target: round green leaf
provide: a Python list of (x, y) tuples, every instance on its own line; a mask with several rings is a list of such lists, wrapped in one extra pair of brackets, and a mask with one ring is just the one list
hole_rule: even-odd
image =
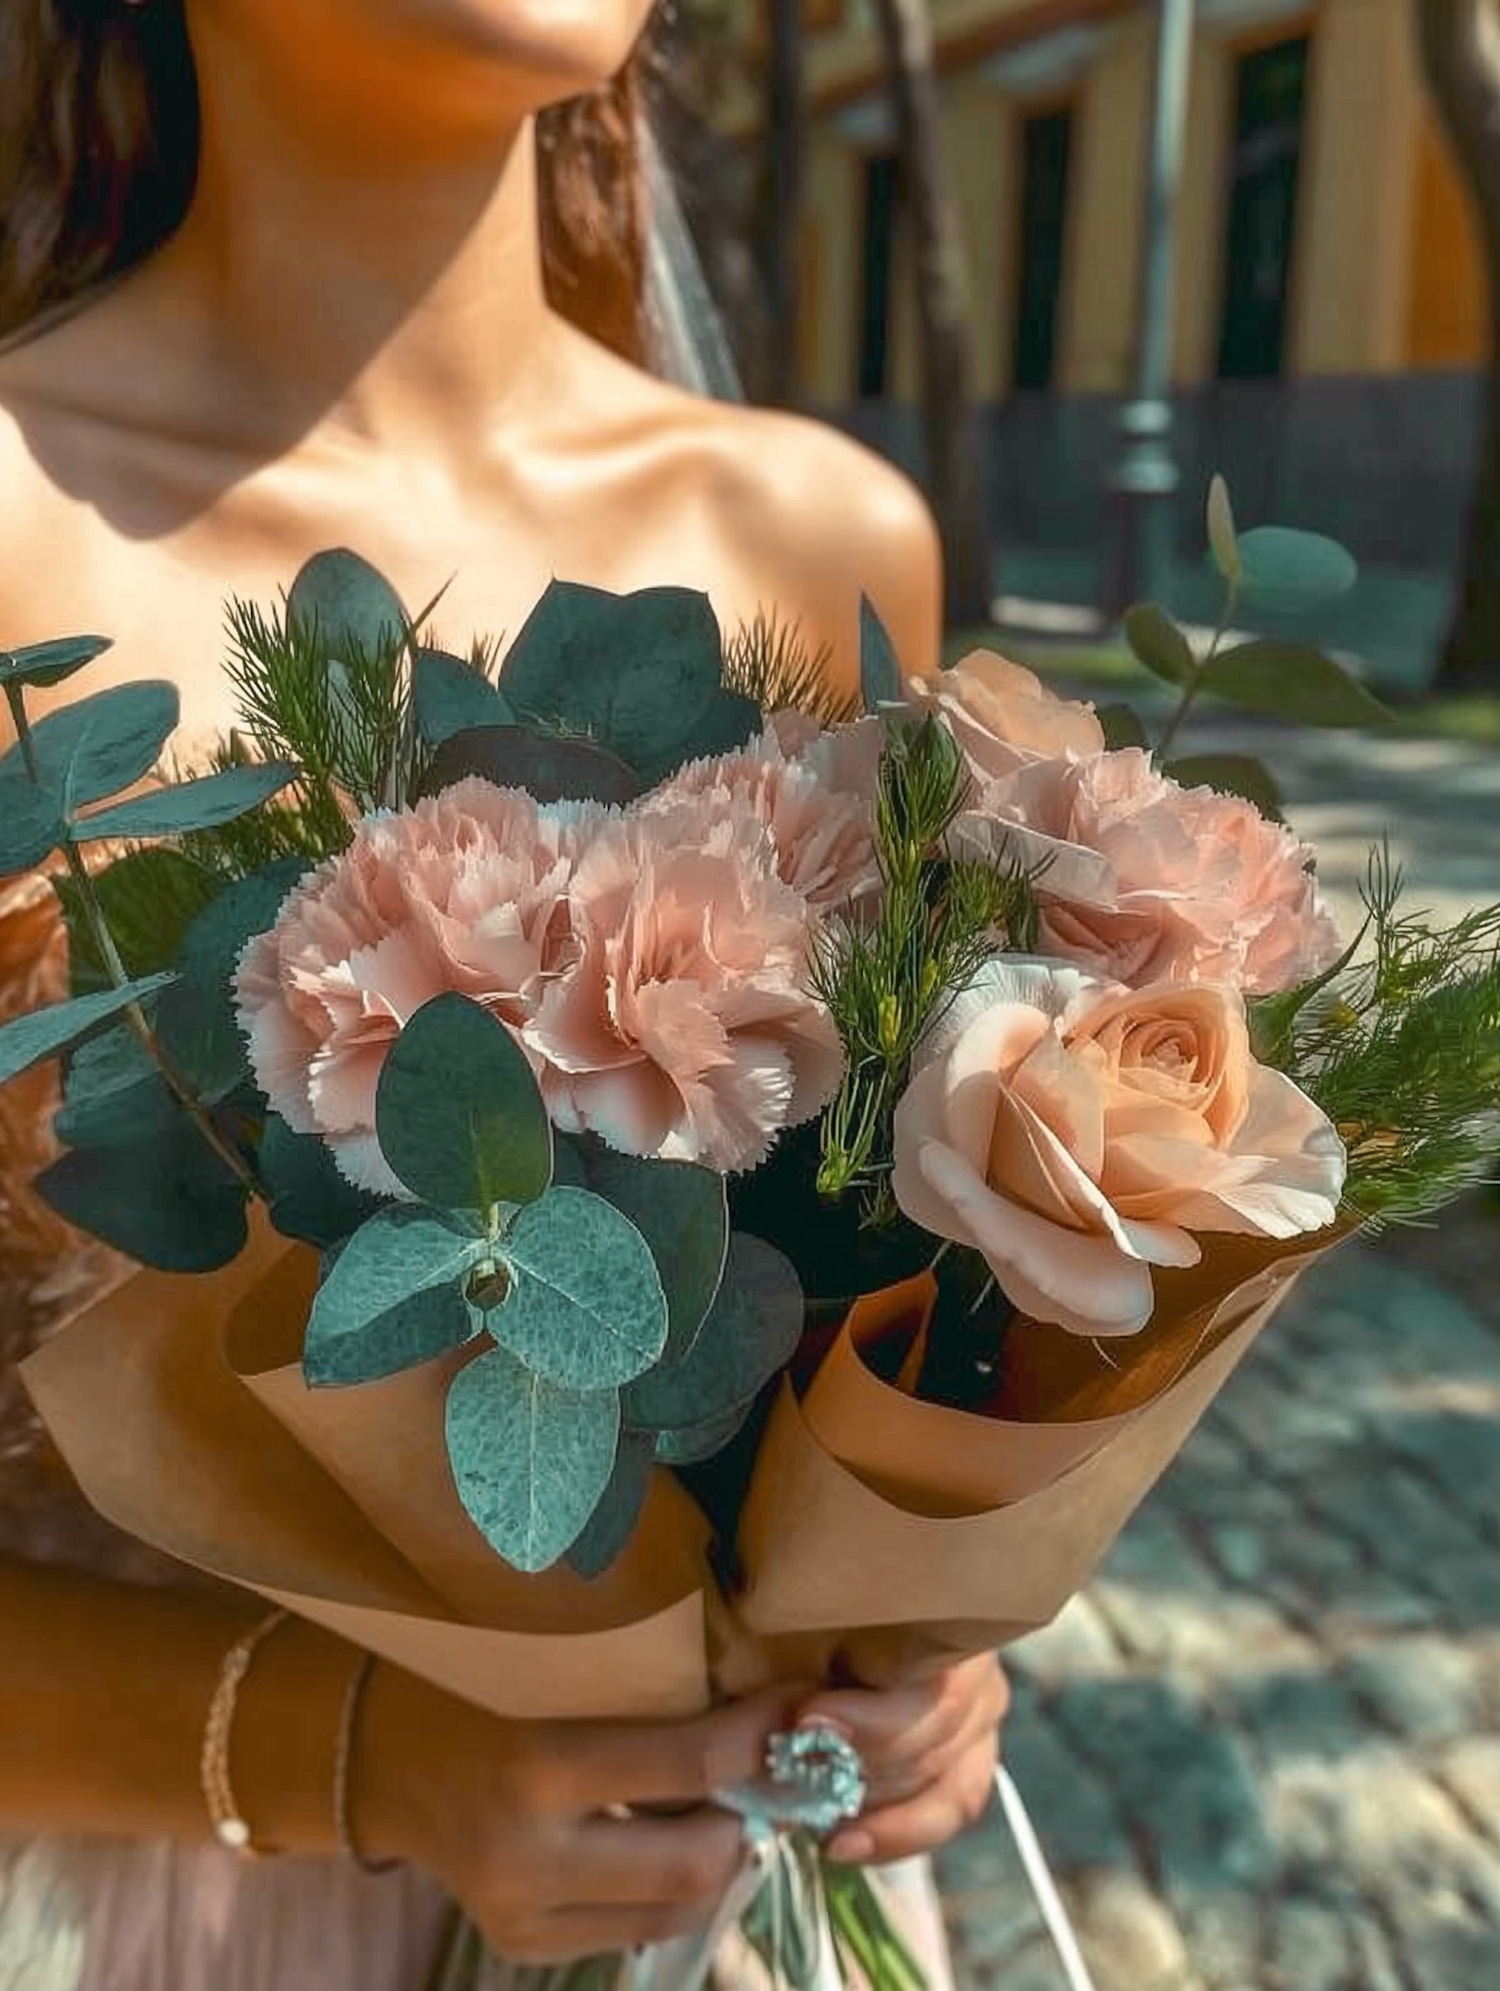
[(1197, 669), (1195, 656), (1186, 635), (1158, 605), (1148, 603), (1131, 607), (1124, 619), (1124, 632), (1135, 658), (1157, 677), (1176, 686), (1186, 682)]
[(67, 839), (59, 789), (33, 781), (16, 747), (0, 763), (0, 879), (36, 869)]
[(0, 1085), (71, 1048), (114, 1020), (131, 1005), (147, 1001), (174, 982), (171, 974), (144, 977), (119, 988), (112, 988), (33, 1011), (0, 1026)]
[(408, 1310), (404, 1328), (398, 1318), (414, 1295), (444, 1287), (452, 1292), (459, 1307), (438, 1318), (463, 1319), (463, 1329), (447, 1346), (467, 1338), (471, 1319), (462, 1294), (466, 1275), (485, 1253), (484, 1239), (458, 1228), (433, 1211), (402, 1205), (383, 1207), (347, 1240), (320, 1286), (308, 1321), (303, 1364), (309, 1383), (346, 1381), (377, 1349), (395, 1355), (421, 1344), (430, 1317), (423, 1310)]
[[(134, 977), (172, 968), (183, 937), (198, 915), (223, 892), (223, 877), (204, 865), (165, 845), (134, 850), (91, 873), (92, 890), (127, 973)], [(52, 882), (63, 906), (68, 932), (70, 981), (74, 994), (90, 993), (110, 985), (110, 974), (95, 938), (82, 893), (70, 874), (59, 873)]]
[(723, 1176), (697, 1165), (631, 1157), (591, 1139), (559, 1144), (559, 1152), (578, 1158), (582, 1185), (621, 1211), (644, 1237), (655, 1262), (668, 1307), (669, 1325), (663, 1360), (669, 1362), (685, 1359), (713, 1302), (724, 1271), (729, 1235), (727, 1187)]
[(89, 815), (71, 825), (71, 842), (153, 839), (212, 829), (246, 815), (296, 780), (299, 770), (287, 761), (238, 765), (213, 775), (160, 788)]
[(1392, 715), (1346, 670), (1314, 648), (1259, 640), (1225, 652), (1203, 670), (1202, 688), (1245, 709), (1262, 712), (1307, 725), (1334, 728), (1361, 728), (1389, 723)]
[(64, 822), (79, 810), (131, 787), (153, 769), (178, 721), (179, 699), (176, 687), (166, 682), (147, 680), (119, 686), (81, 700), (38, 721), (31, 735), (38, 779), (33, 784), (19, 741), (0, 762), (0, 794), (9, 803), (21, 793), (20, 782), (39, 787), (48, 793), (51, 807)]
[(376, 1198), (352, 1185), (340, 1171), (326, 1142), (318, 1134), (296, 1134), (280, 1116), (272, 1113), (266, 1117), (257, 1159), (259, 1174), (269, 1199), (271, 1223), (279, 1233), (326, 1251), (350, 1237), (382, 1207)]
[(486, 1212), (498, 1204), (528, 1204), (544, 1193), (552, 1176), (552, 1131), (533, 1071), (505, 1025), (473, 1001), (448, 992), (427, 1002), (410, 1018), (387, 1055), (377, 1088), (376, 1127), (382, 1154), (399, 1179), (418, 1199), (438, 1207)]
[(1316, 534), (1280, 527), (1261, 527), (1243, 535), (1239, 542), (1241, 569), (1240, 591), (1245, 600), (1276, 614), (1302, 613), (1347, 593), (1357, 583), (1359, 568), (1352, 555), (1334, 540)]
[(73, 1148), (140, 1145), (171, 1125), (182, 1110), (153, 1057), (130, 1027), (118, 1024), (76, 1047), (69, 1057), (63, 1105), (54, 1118), (54, 1131), (60, 1143)]
[(480, 673), (461, 659), (433, 648), (418, 649), (413, 666), (413, 701), (419, 735), (432, 747), (469, 728), (513, 725), (515, 716), (501, 692)]
[(654, 1441), (646, 1434), (621, 1432), (612, 1478), (587, 1524), (567, 1552), (567, 1564), (578, 1575), (590, 1581), (604, 1574), (621, 1555), (643, 1511), (655, 1456)]
[(317, 553), (299, 571), (287, 598), (287, 620), (315, 626), (334, 651), (341, 642), (352, 644), (373, 657), (404, 642), (408, 624), (404, 608), (394, 589), (368, 561), (348, 549), (339, 548)]
[(328, 1332), (326, 1319), (314, 1313), (307, 1330), (303, 1359), (304, 1376), (310, 1387), (342, 1387), (378, 1380), (409, 1370), (464, 1345), (479, 1329), (459, 1287), (444, 1283), (409, 1294), (390, 1309), (348, 1332)]
[(237, 962), (251, 938), (269, 930), (288, 895), (306, 874), (306, 864), (297, 857), (279, 860), (222, 891), (188, 926), (177, 955), (181, 981), (163, 998), (157, 1021), (161, 1043), (176, 1067), (190, 1080), (202, 1098), (220, 1100), (240, 1084), (249, 1069), (248, 1050), (234, 1006), (233, 982)]
[(643, 786), (634, 771), (617, 757), (583, 741), (552, 739), (513, 725), (470, 726), (446, 738), (433, 755), (419, 788), (421, 795), (433, 795), (473, 775), (502, 787), (522, 788), (541, 804), (565, 800), (593, 800), (607, 805), (626, 804), (640, 795)]
[(622, 1384), (644, 1374), (660, 1357), (666, 1342), (668, 1308), (649, 1244), (632, 1222), (611, 1204), (586, 1190), (556, 1187), (518, 1212), (502, 1242), (501, 1254), (512, 1279), (505, 1301), (486, 1317), (493, 1337), (547, 1379), (567, 1388), (594, 1390)]
[(463, 1366), (449, 1390), (445, 1423), (449, 1458), (461, 1503), (481, 1533), (502, 1558), (523, 1573), (537, 1573), (556, 1563), (579, 1537), (610, 1483), (620, 1434), (620, 1405), (615, 1391), (580, 1392), (551, 1384), (497, 1346)]
[(0, 653), (0, 685), (21, 684), (44, 688), (56, 685), (94, 661), (112, 647), (112, 639), (92, 634), (51, 640)]
[(688, 1430), (717, 1423), (735, 1410), (744, 1410), (796, 1351), (802, 1332), (804, 1304), (801, 1285), (790, 1262), (767, 1242), (737, 1231), (731, 1237), (723, 1279), (714, 1304), (688, 1357), (680, 1363), (659, 1367), (631, 1385), (625, 1396), (625, 1418), (629, 1428), (649, 1431)]
[(37, 1193), (65, 1220), (142, 1264), (170, 1273), (212, 1272), (236, 1259), (247, 1243), (246, 1188), (221, 1160), (186, 1113), (178, 1112), (168, 1126), (153, 1128), (149, 1142), (70, 1150), (36, 1179)]
[(1212, 557), (1221, 575), (1231, 587), (1238, 587), (1241, 579), (1241, 553), (1229, 490), (1223, 475), (1216, 474), (1211, 481), (1207, 511), (1207, 530)]
[(1095, 715), (1104, 734), (1107, 747), (1111, 750), (1134, 748), (1149, 749), (1150, 741), (1141, 718), (1131, 706), (1121, 701), (1097, 706)]

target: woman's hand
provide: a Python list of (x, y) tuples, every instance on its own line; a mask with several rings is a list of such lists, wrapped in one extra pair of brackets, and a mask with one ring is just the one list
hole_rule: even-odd
[[(381, 1666), (371, 1682), (354, 1782), (355, 1830), (366, 1855), (407, 1859), (440, 1880), (458, 1898), (496, 1952), (512, 1962), (548, 1963), (662, 1940), (706, 1927), (744, 1859), (739, 1819), (706, 1803), (713, 1794), (759, 1776), (768, 1739), (794, 1712), (785, 1695), (769, 1693), (684, 1723), (511, 1722), (495, 1719), (395, 1670)], [(635, 1807), (650, 1807), (659, 1815), (631, 1815)]]
[(935, 1850), (979, 1819), (991, 1795), (999, 1752), (1000, 1730), (1009, 1708), (1009, 1686), (996, 1658), (986, 1655), (961, 1663), (912, 1686), (881, 1692), (865, 1690), (826, 1691), (799, 1705), (801, 1724), (823, 1719), (847, 1735), (863, 1755), (871, 1788), (864, 1813), (832, 1839), (828, 1849), (832, 1859), (851, 1864), (886, 1863)]

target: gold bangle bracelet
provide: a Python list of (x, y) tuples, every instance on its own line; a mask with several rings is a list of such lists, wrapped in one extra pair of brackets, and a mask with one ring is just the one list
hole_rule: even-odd
[(351, 1790), (353, 1761), (359, 1718), (366, 1690), (378, 1662), (377, 1654), (365, 1653), (355, 1668), (345, 1694), (340, 1721), (335, 1761), (333, 1803), (336, 1838), (341, 1852), (363, 1873), (377, 1875), (391, 1872), (403, 1863), (396, 1859), (373, 1860), (362, 1854), (354, 1834), (351, 1815)]
[(206, 1719), (200, 1759), (200, 1783), (215, 1838), (225, 1847), (247, 1857), (270, 1856), (278, 1849), (255, 1845), (252, 1830), (235, 1797), (230, 1772), (230, 1748), (239, 1692), (260, 1645), (290, 1617), (288, 1612), (279, 1608), (257, 1623), (230, 1647), (223, 1660)]

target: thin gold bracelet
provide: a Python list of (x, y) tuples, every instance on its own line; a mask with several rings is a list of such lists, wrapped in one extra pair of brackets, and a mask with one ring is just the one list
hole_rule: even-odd
[(288, 1612), (278, 1608), (241, 1636), (225, 1654), (207, 1714), (200, 1759), (200, 1783), (215, 1837), (221, 1845), (246, 1857), (269, 1857), (278, 1849), (255, 1845), (251, 1828), (236, 1800), (230, 1774), (230, 1745), (239, 1692), (260, 1645), (290, 1617)]
[(353, 1831), (351, 1790), (353, 1761), (359, 1718), (366, 1690), (378, 1662), (377, 1654), (365, 1653), (354, 1670), (345, 1693), (339, 1728), (335, 1761), (333, 1799), (335, 1830), (339, 1849), (361, 1872), (371, 1875), (390, 1873), (403, 1863), (397, 1859), (369, 1859), (360, 1849)]

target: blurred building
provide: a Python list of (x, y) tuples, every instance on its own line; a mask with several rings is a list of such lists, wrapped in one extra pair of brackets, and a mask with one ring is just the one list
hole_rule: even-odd
[[(1175, 349), (1188, 494), (1194, 507), (1211, 465), (1228, 468), (1250, 514), (1303, 520), (1346, 535), (1370, 558), (1429, 565), (1457, 528), (1476, 409), (1474, 372), (1488, 336), (1483, 277), (1466, 202), (1421, 86), (1408, 0), (1199, 0), (1179, 216)], [(1075, 544), (1092, 535), (1118, 398), (1131, 368), (1154, 40), (1152, 0), (931, 0), (947, 134), (969, 254), (979, 387), (997, 426), (997, 527), (1012, 539)], [(811, 128), (800, 363), (807, 394), (903, 456), (914, 452), (915, 328), (899, 172), (869, 0), (807, 0)]]

